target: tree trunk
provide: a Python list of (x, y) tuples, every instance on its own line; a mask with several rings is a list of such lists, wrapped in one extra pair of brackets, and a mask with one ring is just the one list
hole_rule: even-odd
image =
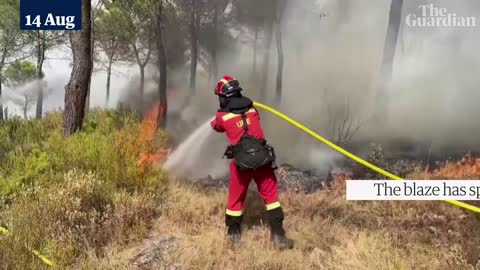
[(279, 105), (281, 101), (282, 97), (283, 81), (283, 77), (284, 59), (283, 50), (282, 37), (281, 26), (280, 22), (277, 22), (276, 27), (276, 32), (277, 50), (278, 58), (277, 67), (276, 88), (276, 96), (275, 101), (277, 105)]
[(138, 115), (142, 116), (144, 112), (144, 107), (143, 109), (144, 103), (144, 91), (145, 85), (144, 87), (145, 77), (145, 69), (139, 61), (139, 65), (140, 81), (138, 97), (136, 105), (136, 113), (138, 113)]
[(27, 97), (23, 98), (26, 100), (24, 100), (23, 113), (24, 119), (27, 119), (27, 113), (29, 104), (28, 103), (28, 99)]
[(37, 59), (36, 72), (38, 83), (36, 111), (35, 117), (36, 119), (40, 119), (42, 118), (43, 108), (43, 100), (44, 96), (43, 93), (43, 89), (41, 81), (43, 78), (43, 64), (45, 59), (46, 41), (45, 32), (37, 31), (37, 45), (36, 49)]
[(337, 27), (338, 29), (341, 25), (349, 22), (351, 17), (351, 6), (352, 4), (350, 0), (339, 0), (341, 1), (337, 1), (337, 9), (338, 13), (336, 14), (337, 22)]
[(137, 107), (137, 111), (141, 114), (143, 114), (144, 97), (145, 85), (145, 68), (149, 61), (151, 53), (151, 44), (149, 41), (149, 50), (147, 56), (143, 62), (141, 58), (138, 50), (135, 44), (133, 44), (133, 48), (135, 57), (137, 62), (138, 67), (139, 65), (140, 76), (139, 97)]
[(191, 67), (190, 88), (193, 94), (194, 92), (195, 94), (196, 82), (196, 76), (198, 57), (198, 34), (197, 23), (200, 17), (197, 13), (197, 5), (196, 0), (195, 0), (193, 1), (192, 2), (192, 6), (190, 26), (191, 34), (190, 32), (191, 38)]
[(2, 78), (1, 73), (2, 75), (2, 71), (0, 68), (0, 122), (7, 119), (4, 118), (3, 109), (2, 91)]
[(66, 87), (65, 100), (64, 125), (64, 135), (68, 136), (73, 134), (81, 129), (83, 125), (83, 121), (85, 114), (85, 106), (92, 73), (92, 52), (91, 33), (92, 29), (91, 18), (91, 1), (82, 1), (82, 31), (72, 33), (71, 38), (73, 57), (73, 67), (70, 80)]
[(163, 15), (163, 0), (159, 4), (159, 8), (157, 16), (157, 28), (156, 26), (157, 33), (156, 46), (157, 44), (158, 56), (159, 58), (157, 62), (160, 75), (158, 86), (159, 95), (160, 101), (160, 107), (159, 114), (157, 120), (157, 128), (166, 128), (168, 106), (167, 93), (167, 59), (164, 40), (163, 37), (162, 21)]
[(3, 79), (2, 74), (5, 63), (6, 57), (6, 50), (7, 52), (6, 46), (3, 50), (0, 60), (0, 121), (6, 120), (7, 116), (4, 117), (3, 110), (3, 101), (2, 96), (3, 98), (2, 85), (3, 87), (2, 82)]
[(37, 82), (38, 86), (37, 100), (36, 109), (35, 119), (40, 119), (42, 118), (43, 110), (43, 100), (44, 96), (43, 93), (43, 89), (41, 81), (40, 80)]
[(106, 107), (110, 106), (109, 105), (110, 95), (111, 77), (112, 65), (112, 61), (113, 60), (109, 59), (109, 64), (107, 68), (107, 75), (106, 92)]
[(145, 83), (145, 67), (141, 65), (139, 66), (140, 76), (140, 88), (139, 86), (140, 103), (141, 107), (139, 108), (140, 110), (143, 106), (143, 103)]
[(218, 14), (219, 12), (218, 3), (216, 3), (215, 6), (213, 21), (213, 25), (214, 31), (213, 30), (213, 35), (212, 62), (212, 71), (213, 79), (215, 82), (218, 78), (218, 68), (217, 49), (218, 49), (217, 42), (218, 36), (217, 38), (218, 24)]
[(253, 54), (252, 79), (254, 83), (257, 83), (258, 76), (257, 73), (257, 52), (258, 34), (258, 26), (255, 26), (254, 35)]
[(392, 77), (393, 67), (397, 45), (397, 41), (398, 39), (400, 26), (402, 18), (401, 15), (402, 14), (403, 0), (392, 0), (390, 9), (389, 22), (387, 33), (385, 41), (383, 58), (382, 69), (382, 86), (386, 82), (390, 81)]
[(374, 116), (376, 120), (374, 121), (384, 121), (383, 117), (387, 111), (388, 97), (386, 90), (387, 84), (391, 81), (393, 74), (393, 67), (397, 46), (400, 27), (402, 18), (401, 16), (402, 12), (403, 0), (391, 0), (391, 3), (389, 17), (389, 21), (384, 46), (382, 64), (379, 78), (374, 82), (373, 89), (375, 97)]
[[(95, 35), (96, 37), (94, 24), (95, 16), (93, 8), (90, 13), (91, 27), (91, 34), (90, 32), (91, 40), (90, 39), (91, 47), (91, 68), (92, 72), (94, 68), (94, 59), (93, 61), (95, 46)], [(90, 99), (91, 95), (90, 88), (92, 77), (93, 76), (90, 76), (89, 83), (85, 107), (85, 116), (89, 114), (90, 108)]]
[(286, 0), (278, 2), (279, 4), (275, 19), (276, 34), (277, 52), (277, 68), (276, 85), (275, 104), (280, 105), (282, 97), (283, 85), (283, 77), (284, 59), (283, 48), (282, 37), (281, 24), (283, 16), (284, 9), (286, 5)]
[(265, 53), (263, 62), (262, 77), (262, 86), (260, 90), (260, 98), (259, 96), (260, 101), (265, 102), (267, 90), (268, 82), (269, 67), (270, 61), (270, 51), (273, 35), (273, 21), (269, 22), (267, 22), (267, 25), (265, 31), (266, 42), (265, 45)]
[(42, 86), (41, 82), (39, 80), (38, 85), (37, 101), (36, 108), (36, 113), (35, 117), (36, 119), (40, 119), (42, 118), (43, 108), (43, 98), (44, 98)]
[[(90, 86), (87, 93), (87, 95), (85, 105), (85, 114), (84, 118), (85, 117), (88, 115), (90, 108)], [(90, 83), (91, 85), (91, 82)]]

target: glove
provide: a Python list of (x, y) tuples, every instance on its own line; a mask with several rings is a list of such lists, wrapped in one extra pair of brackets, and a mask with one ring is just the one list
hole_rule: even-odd
[(231, 145), (229, 145), (226, 149), (223, 155), (225, 157), (228, 159), (232, 159), (234, 155), (233, 150), (233, 146)]

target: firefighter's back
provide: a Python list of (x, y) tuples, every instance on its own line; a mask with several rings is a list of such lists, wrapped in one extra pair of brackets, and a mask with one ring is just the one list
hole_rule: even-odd
[[(229, 112), (217, 112), (217, 119), (219, 118), (222, 120), (226, 135), (231, 145), (236, 145), (244, 133), (244, 123), (241, 116), (243, 115)], [(246, 118), (246, 122), (248, 126), (248, 130), (247, 133), (251, 136), (257, 139), (264, 139), (265, 137), (263, 130), (261, 126), (260, 119), (258, 112), (253, 106), (245, 114)]]

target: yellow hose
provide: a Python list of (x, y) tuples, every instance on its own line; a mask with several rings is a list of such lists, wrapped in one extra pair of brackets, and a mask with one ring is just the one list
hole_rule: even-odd
[[(35, 250), (31, 250), (31, 252), (41, 260), (41, 261), (50, 266), (54, 266), (54, 263), (50, 260), (42, 255), (37, 251)], [(5, 234), (3, 235), (9, 236), (10, 234), (9, 230), (8, 230), (5, 228), (0, 226), (0, 234)]]
[[(257, 102), (253, 102), (255, 106), (265, 110), (279, 117), (284, 120), (318, 140), (330, 147), (336, 151), (361, 164), (369, 168), (374, 171), (394, 180), (404, 180), (404, 179), (380, 168), (366, 161), (342, 148), (319, 135), (291, 118), (280, 112), (266, 105)], [(476, 213), (480, 213), (480, 208), (469, 204), (454, 200), (445, 200), (443, 201), (464, 209), (469, 210)]]
[(9, 235), (9, 231), (6, 229), (2, 227), (0, 227), (0, 233), (1, 233), (7, 236)]

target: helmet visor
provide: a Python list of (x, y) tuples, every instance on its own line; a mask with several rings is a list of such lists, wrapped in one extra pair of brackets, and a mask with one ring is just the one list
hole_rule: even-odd
[(237, 80), (233, 80), (226, 83), (222, 86), (222, 91), (225, 95), (229, 95), (228, 94), (239, 89), (239, 82)]

